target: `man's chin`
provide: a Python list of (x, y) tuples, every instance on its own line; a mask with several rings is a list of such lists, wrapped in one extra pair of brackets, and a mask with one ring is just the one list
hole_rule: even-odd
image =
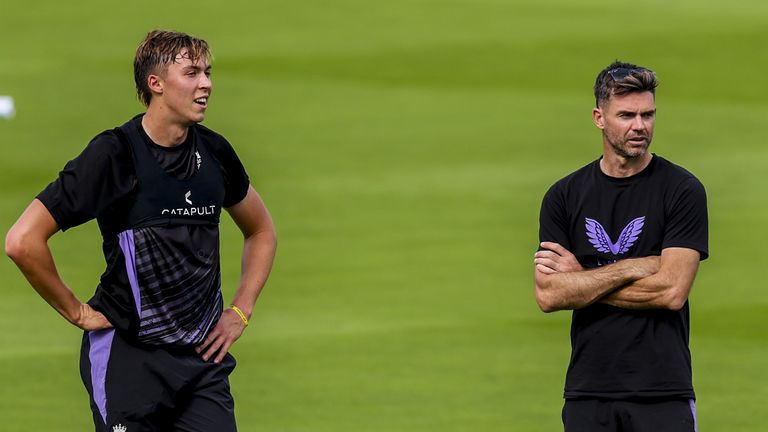
[(197, 114), (190, 117), (189, 119), (190, 125), (200, 123), (205, 120), (205, 114), (203, 113), (199, 114)]
[(645, 156), (648, 152), (649, 144), (638, 145), (634, 145), (626, 143), (624, 146), (614, 146), (614, 152), (618, 155), (624, 158), (631, 159), (641, 158)]

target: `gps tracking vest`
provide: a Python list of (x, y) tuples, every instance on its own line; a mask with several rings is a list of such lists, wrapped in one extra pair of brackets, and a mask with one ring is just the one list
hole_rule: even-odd
[(133, 204), (124, 220), (128, 228), (169, 225), (218, 225), (225, 193), (223, 172), (220, 166), (208, 150), (203, 140), (199, 138), (194, 126), (187, 129), (197, 150), (197, 172), (188, 179), (179, 179), (167, 173), (160, 165), (146, 144), (138, 129), (138, 121), (130, 120), (119, 128), (128, 139), (132, 151), (138, 184)]

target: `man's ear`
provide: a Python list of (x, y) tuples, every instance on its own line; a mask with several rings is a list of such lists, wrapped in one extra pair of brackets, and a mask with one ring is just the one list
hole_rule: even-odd
[(154, 74), (150, 74), (147, 78), (147, 83), (148, 87), (152, 93), (161, 94), (163, 93), (163, 82), (159, 75)]
[(595, 109), (594, 107), (592, 113), (593, 121), (596, 127), (602, 130), (605, 126), (604, 123), (603, 111), (600, 107), (596, 107)]

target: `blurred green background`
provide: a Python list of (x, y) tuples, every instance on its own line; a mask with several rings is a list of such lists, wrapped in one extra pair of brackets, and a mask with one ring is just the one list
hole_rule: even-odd
[[(598, 71), (616, 58), (651, 67), (660, 75), (657, 128), (652, 150), (694, 172), (708, 188), (712, 257), (702, 265), (692, 295), (692, 347), (701, 430), (764, 431), (764, 405), (768, 397), (768, 290), (765, 283), (766, 160), (768, 2), (702, 0), (625, 2), (547, 0), (235, 1), (87, 1), (4, 2), (0, 11), (0, 95), (14, 96), (18, 113), (14, 120), (0, 120), (0, 228), (6, 232), (31, 199), (99, 132), (118, 125), (142, 109), (133, 92), (132, 60), (136, 44), (153, 28), (178, 29), (206, 38), (214, 49), (214, 90), (205, 124), (230, 138), (276, 220), (280, 244), (273, 276), (258, 303), (252, 325), (233, 350), (240, 363), (232, 379), (240, 431), (561, 431), (562, 386), (569, 353), (569, 313), (539, 313), (532, 294), (532, 257), (537, 245), (538, 205), (551, 183), (600, 156), (600, 136), (590, 121), (591, 86)], [(87, 396), (78, 376), (79, 334), (38, 297), (7, 258), (2, 260), (0, 325), (0, 429), (11, 431), (92, 431)], [(83, 300), (91, 295), (104, 266), (95, 222), (55, 236), (52, 245), (61, 274)], [(229, 219), (223, 224), (223, 275), (228, 297), (239, 276), (240, 236)]]

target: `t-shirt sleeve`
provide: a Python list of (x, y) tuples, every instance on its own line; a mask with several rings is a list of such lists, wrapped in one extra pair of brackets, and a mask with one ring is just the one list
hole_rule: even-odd
[(677, 247), (683, 247), (700, 251), (701, 260), (708, 258), (708, 219), (705, 187), (695, 178), (691, 177), (682, 182), (672, 195), (668, 206), (669, 210), (662, 248)]
[(108, 207), (131, 192), (136, 184), (135, 172), (130, 151), (117, 137), (113, 131), (106, 131), (94, 138), (79, 156), (68, 162), (59, 174), (57, 179), (50, 183), (37, 197), (49, 211), (61, 229), (65, 230), (77, 226), (97, 217)]
[(543, 199), (540, 212), (539, 229), (539, 242), (555, 242), (570, 250), (571, 246), (568, 236), (568, 226), (566, 208), (563, 194), (560, 183), (557, 183), (548, 190)]
[(220, 137), (214, 148), (214, 152), (224, 172), (225, 180), (225, 195), (223, 205), (225, 208), (233, 206), (243, 200), (247, 194), (250, 183), (248, 175), (244, 167), (234, 149), (226, 139)]

